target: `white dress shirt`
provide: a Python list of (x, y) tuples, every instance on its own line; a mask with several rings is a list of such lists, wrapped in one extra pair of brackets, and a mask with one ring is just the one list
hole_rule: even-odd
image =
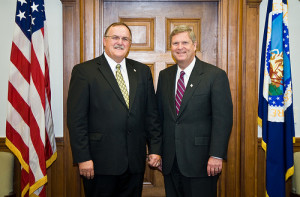
[(123, 77), (124, 81), (125, 82), (128, 93), (129, 93), (129, 80), (127, 72), (126, 63), (126, 59), (124, 58), (121, 63), (117, 63), (104, 52), (104, 55), (107, 60), (110, 67), (115, 77), (116, 77), (116, 65), (119, 64), (121, 65), (120, 70)]
[(193, 69), (195, 65), (196, 60), (195, 56), (192, 62), (191, 62), (189, 66), (188, 66), (183, 70), (178, 66), (177, 72), (176, 75), (175, 92), (175, 96), (176, 96), (177, 86), (177, 82), (180, 77), (180, 72), (182, 71), (186, 72), (185, 73), (184, 77), (183, 75), (184, 79), (184, 83), (185, 87), (186, 87), (190, 76)]

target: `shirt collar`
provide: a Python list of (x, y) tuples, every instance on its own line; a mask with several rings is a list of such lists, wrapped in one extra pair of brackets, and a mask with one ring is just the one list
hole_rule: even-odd
[(180, 69), (179, 65), (177, 71), (177, 75), (180, 75), (180, 72), (183, 71), (184, 71), (186, 76), (190, 76), (193, 69), (195, 65), (196, 60), (195, 56), (193, 60), (184, 70)]
[(104, 52), (104, 55), (108, 63), (112, 70), (113, 71), (117, 70), (116, 69), (116, 65), (119, 64), (121, 65), (121, 68), (119, 69), (127, 71), (125, 70), (127, 70), (126, 67), (126, 62), (125, 58), (119, 63), (117, 63)]

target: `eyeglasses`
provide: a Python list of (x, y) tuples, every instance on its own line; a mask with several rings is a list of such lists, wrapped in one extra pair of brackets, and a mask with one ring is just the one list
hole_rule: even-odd
[(108, 37), (115, 41), (119, 41), (120, 39), (124, 42), (129, 42), (132, 40), (130, 38), (126, 37), (121, 37), (114, 35), (112, 36), (105, 36), (103, 37)]

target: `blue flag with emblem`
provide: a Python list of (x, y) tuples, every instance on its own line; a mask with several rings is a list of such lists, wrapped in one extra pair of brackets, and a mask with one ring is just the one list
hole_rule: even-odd
[(285, 182), (294, 172), (293, 149), (293, 144), (295, 141), (295, 135), (293, 109), (293, 97), (290, 58), (289, 35), (288, 25), (287, 0), (269, 0), (267, 10), (262, 49), (260, 76), (259, 95), (258, 118), (258, 123), (262, 128), (262, 146), (266, 153), (266, 196), (273, 197), (285, 197)]

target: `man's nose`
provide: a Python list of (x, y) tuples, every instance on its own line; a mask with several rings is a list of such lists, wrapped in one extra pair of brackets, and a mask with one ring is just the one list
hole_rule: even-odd
[(178, 44), (178, 48), (180, 49), (183, 48), (183, 45), (180, 41)]
[(123, 42), (122, 37), (119, 37), (119, 39), (117, 41), (118, 44), (123, 44), (124, 40)]

